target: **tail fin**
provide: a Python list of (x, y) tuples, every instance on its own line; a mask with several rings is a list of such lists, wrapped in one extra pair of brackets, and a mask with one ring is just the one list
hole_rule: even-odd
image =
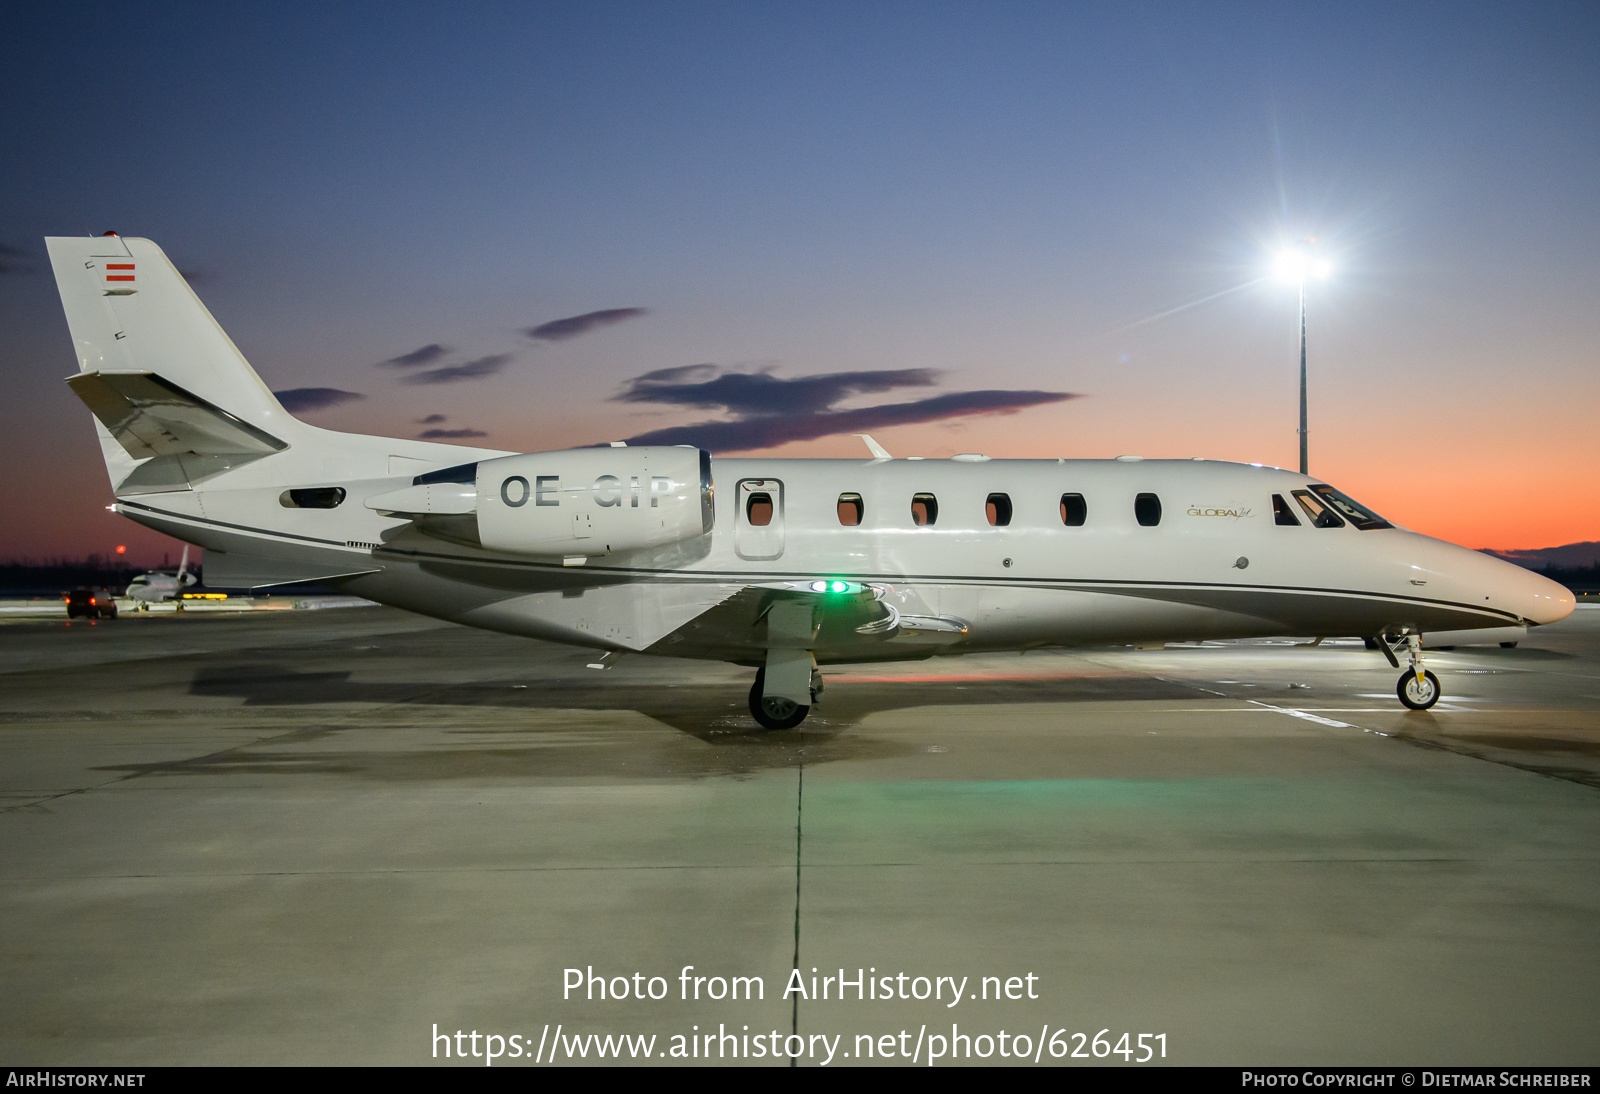
[[(180, 488), (199, 475), (286, 448), (306, 428), (284, 409), (157, 245), (147, 239), (107, 237), (51, 237), (46, 242), (81, 371), (68, 382), (97, 416), (105, 459), (115, 487), (124, 485), (136, 469), (157, 488)], [(172, 467), (138, 466), (144, 459)]]

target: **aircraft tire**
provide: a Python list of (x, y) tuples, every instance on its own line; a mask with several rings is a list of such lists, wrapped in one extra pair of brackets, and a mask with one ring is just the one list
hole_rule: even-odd
[(809, 713), (809, 706), (797, 704), (790, 700), (774, 697), (763, 697), (764, 669), (759, 669), (749, 695), (749, 708), (753, 717), (762, 728), (769, 730), (791, 729), (802, 723)]
[(1424, 684), (1419, 688), (1414, 672), (1407, 670), (1399, 679), (1397, 686), (1397, 695), (1403, 705), (1412, 710), (1427, 710), (1436, 704), (1441, 695), (1441, 688), (1437, 677), (1430, 671), (1424, 671)]

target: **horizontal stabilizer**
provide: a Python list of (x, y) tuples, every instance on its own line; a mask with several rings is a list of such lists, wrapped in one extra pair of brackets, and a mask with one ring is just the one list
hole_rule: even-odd
[(86, 372), (69, 377), (66, 382), (126, 451), (135, 459), (167, 455), (223, 455), (261, 457), (286, 449), (288, 444), (151, 372)]

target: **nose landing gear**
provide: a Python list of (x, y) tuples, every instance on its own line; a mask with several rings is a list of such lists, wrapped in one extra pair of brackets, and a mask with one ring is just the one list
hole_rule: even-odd
[[(1402, 704), (1411, 710), (1427, 710), (1437, 703), (1442, 693), (1438, 678), (1423, 666), (1419, 635), (1413, 633), (1405, 636), (1410, 667), (1400, 678), (1397, 684), (1397, 695)], [(1367, 648), (1380, 650), (1393, 667), (1399, 667), (1399, 661), (1390, 644), (1390, 638), (1381, 635), (1366, 640)]]
[(1400, 677), (1397, 686), (1397, 695), (1402, 704), (1411, 710), (1427, 710), (1437, 703), (1441, 695), (1441, 688), (1437, 677), (1423, 667), (1419, 636), (1414, 633), (1407, 636), (1407, 645), (1411, 668)]

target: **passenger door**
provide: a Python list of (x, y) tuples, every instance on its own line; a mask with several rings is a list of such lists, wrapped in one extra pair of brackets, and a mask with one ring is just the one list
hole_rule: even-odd
[(740, 558), (755, 561), (775, 560), (782, 555), (784, 546), (784, 512), (783, 483), (774, 479), (745, 479), (738, 483), (735, 492), (738, 509), (735, 525), (735, 549)]

